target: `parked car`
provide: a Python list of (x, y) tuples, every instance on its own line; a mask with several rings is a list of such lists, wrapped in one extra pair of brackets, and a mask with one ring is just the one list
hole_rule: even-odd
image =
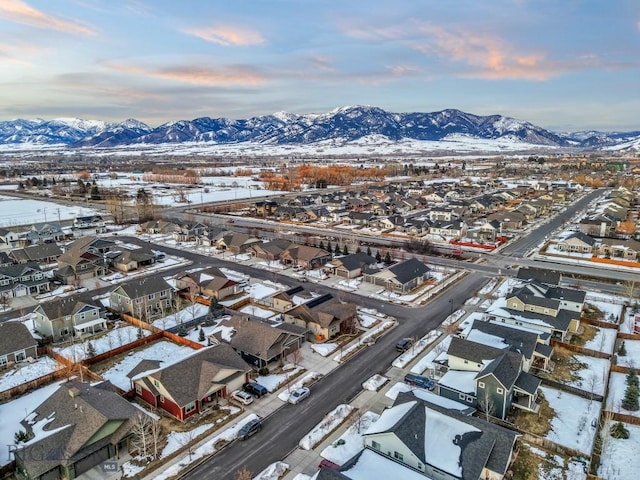
[(318, 466), (318, 469), (324, 468), (328, 468), (334, 470), (339, 470), (340, 466), (326, 459), (322, 459)]
[(262, 430), (262, 424), (260, 419), (255, 419), (251, 420), (242, 426), (238, 433), (237, 438), (242, 441), (247, 439), (256, 433)]
[(407, 374), (404, 378), (404, 382), (408, 384), (416, 386), (420, 388), (431, 390), (435, 387), (435, 382), (432, 380), (424, 376), (412, 374)]
[(231, 393), (231, 398), (243, 404), (244, 405), (249, 405), (254, 401), (254, 397), (249, 393), (241, 390), (236, 390)]
[(395, 347), (397, 351), (404, 352), (411, 348), (413, 341), (412, 339), (407, 337), (402, 339), (397, 342), (396, 347)]
[(289, 403), (293, 404), (297, 404), (310, 395), (310, 391), (309, 388), (305, 387), (301, 387), (292, 392), (288, 399)]
[(267, 394), (268, 390), (264, 386), (259, 384), (255, 382), (248, 382), (243, 385), (243, 390), (246, 392), (251, 394), (257, 398), (259, 398)]

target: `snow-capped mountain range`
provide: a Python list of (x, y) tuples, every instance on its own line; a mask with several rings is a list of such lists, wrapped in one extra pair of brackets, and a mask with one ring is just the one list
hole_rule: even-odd
[(152, 145), (194, 142), (206, 142), (216, 144), (238, 144), (246, 142), (268, 145), (305, 145), (328, 141), (348, 143), (372, 136), (383, 137), (391, 141), (411, 140), (440, 141), (460, 137), (508, 141), (546, 147), (565, 147), (595, 149), (636, 150), (640, 148), (640, 131), (611, 133), (592, 131), (569, 133), (555, 133), (529, 123), (500, 115), (480, 116), (452, 109), (429, 113), (394, 113), (370, 106), (340, 107), (327, 113), (299, 115), (285, 112), (245, 119), (213, 118), (207, 117), (169, 122), (154, 128), (132, 118), (120, 123), (69, 118), (25, 120), (21, 119), (0, 122), (0, 144), (10, 145), (27, 144), (36, 146), (63, 145), (73, 148), (82, 147), (115, 147), (140, 144)]

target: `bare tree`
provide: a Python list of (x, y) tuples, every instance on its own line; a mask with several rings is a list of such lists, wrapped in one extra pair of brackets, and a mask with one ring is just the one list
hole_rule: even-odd
[(136, 413), (135, 421), (131, 430), (133, 435), (132, 442), (133, 447), (138, 450), (138, 455), (145, 458), (152, 456), (151, 450), (154, 444), (152, 434), (152, 426), (153, 420), (147, 415), (142, 412)]
[(489, 388), (484, 388), (482, 393), (479, 398), (478, 404), (479, 408), (485, 415), (485, 420), (489, 422), (489, 417), (493, 416), (495, 408), (495, 404), (489, 393)]
[(245, 466), (236, 472), (236, 475), (235, 480), (252, 480), (253, 476), (251, 472), (251, 471), (248, 470), (246, 466)]
[(636, 294), (636, 280), (634, 279), (630, 279), (632, 280), (628, 280), (624, 281), (623, 285), (623, 289), (630, 302), (635, 298)]
[(181, 446), (186, 447), (188, 451), (189, 461), (190, 462), (192, 461), (193, 449), (193, 443), (197, 436), (195, 428), (187, 431), (180, 433), (179, 441), (178, 442)]

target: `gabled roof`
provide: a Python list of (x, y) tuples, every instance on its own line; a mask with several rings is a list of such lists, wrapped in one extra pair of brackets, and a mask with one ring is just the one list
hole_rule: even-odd
[(451, 342), (447, 351), (448, 355), (468, 360), (478, 364), (492, 360), (503, 354), (503, 350), (479, 343), (467, 340), (455, 336), (451, 338)]
[(537, 268), (531, 267), (522, 267), (518, 269), (517, 278), (524, 280), (533, 280), (549, 285), (558, 285), (560, 281), (561, 277), (561, 273), (558, 271)]
[(531, 395), (535, 395), (541, 383), (541, 379), (535, 376), (523, 371), (519, 375), (515, 383), (515, 387)]
[(167, 290), (171, 290), (172, 288), (162, 277), (158, 275), (144, 277), (143, 279), (137, 280), (122, 284), (113, 289), (112, 292), (120, 290), (128, 297), (132, 299), (138, 298), (146, 295), (153, 294)]
[(511, 390), (521, 372), (522, 360), (522, 355), (512, 352), (507, 351), (495, 359), (481, 371), (477, 374), (476, 379), (480, 379), (492, 374), (507, 390)]
[(333, 260), (334, 263), (338, 262), (341, 263), (344, 268), (350, 271), (355, 270), (364, 266), (369, 265), (376, 264), (376, 260), (371, 256), (363, 252), (360, 252), (348, 255), (343, 257)]
[(37, 342), (33, 337), (26, 326), (19, 322), (8, 321), (6, 322), (0, 322), (0, 356), (37, 346)]
[[(22, 425), (27, 429), (31, 429), (34, 423), (44, 422), (43, 434), (51, 433), (38, 440), (38, 436), (25, 447), (20, 448), (18, 453), (31, 477), (36, 477), (59, 465), (70, 464), (108, 443), (115, 444), (127, 435), (138, 417), (145, 414), (114, 392), (113, 387), (108, 381), (95, 385), (71, 381), (60, 385), (57, 390), (22, 421)], [(108, 424), (112, 425), (112, 432), (107, 437), (93, 442), (95, 436), (98, 432), (103, 431)], [(59, 452), (63, 454), (50, 457), (41, 452)]]
[(196, 351), (192, 354), (171, 364), (162, 367), (158, 370), (143, 375), (158, 380), (177, 404), (184, 407), (191, 402), (202, 399), (216, 385), (224, 385), (239, 374), (243, 374), (250, 371), (251, 367), (227, 344), (219, 344)]
[[(475, 320), (467, 337), (468, 340), (503, 349), (507, 348), (511, 351), (521, 353), (526, 359), (531, 359), (538, 343), (539, 335), (535, 333), (512, 328), (506, 325), (501, 325), (485, 321)], [(498, 345), (500, 341), (507, 345), (503, 347)], [(493, 344), (492, 339), (499, 340)], [(474, 332), (482, 332), (478, 336)]]
[(429, 273), (431, 269), (426, 265), (415, 258), (412, 258), (405, 261), (389, 267), (388, 269), (395, 277), (400, 284), (405, 284), (415, 279), (423, 276)]
[(90, 298), (91, 297), (85, 295), (82, 299), (78, 297), (62, 297), (49, 302), (44, 302), (37, 306), (34, 311), (40, 310), (50, 321), (75, 314), (87, 306), (93, 309), (100, 309)]
[(4, 275), (13, 278), (17, 278), (23, 276), (30, 275), (41, 272), (41, 269), (39, 265), (35, 263), (28, 263), (24, 264), (16, 264), (10, 265), (0, 266), (0, 276)]
[(581, 232), (575, 232), (566, 238), (565, 241), (570, 241), (568, 240), (574, 239), (578, 240), (590, 246), (594, 246), (596, 242), (594, 238)]

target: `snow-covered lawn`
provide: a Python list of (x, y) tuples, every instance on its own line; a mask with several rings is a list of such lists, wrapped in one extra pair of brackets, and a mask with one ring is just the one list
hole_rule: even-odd
[[(8, 445), (14, 445), (14, 434), (20, 430), (24, 430), (20, 423), (25, 417), (55, 392), (61, 382), (57, 382), (33, 391), (27, 394), (4, 403), (0, 403), (0, 442), (6, 449)], [(8, 454), (0, 455), (0, 465), (4, 465), (12, 461), (12, 457)]]
[(525, 443), (524, 446), (529, 449), (533, 455), (539, 458), (538, 471), (538, 478), (542, 480), (586, 480), (587, 477), (584, 471), (584, 465), (576, 460), (567, 459), (567, 461), (561, 456), (554, 454)]
[(522, 284), (522, 281), (512, 278), (507, 278), (499, 285), (492, 295), (493, 298), (502, 298), (507, 296), (508, 292), (512, 290), (513, 288), (518, 286)]
[(4, 371), (0, 370), (0, 391), (7, 390), (35, 379), (49, 374), (64, 367), (57, 363), (53, 358), (46, 357), (40, 357), (32, 363), (22, 363), (15, 367)]
[(379, 374), (375, 374), (364, 382), (362, 384), (363, 389), (376, 392), (385, 384), (389, 381), (389, 378)]
[(431, 375), (435, 369), (434, 360), (441, 358), (445, 356), (451, 341), (452, 336), (447, 336), (436, 345), (412, 367), (410, 371), (416, 374), (422, 374), (426, 372)]
[(310, 348), (315, 352), (325, 357), (335, 351), (338, 347), (338, 343), (324, 343), (320, 344), (311, 344)]
[(152, 324), (157, 328), (165, 330), (176, 326), (184, 322), (193, 320), (207, 315), (208, 311), (208, 306), (197, 303), (193, 303), (186, 306), (177, 312), (163, 317), (152, 322)]
[(289, 469), (289, 465), (283, 462), (275, 462), (264, 469), (253, 478), (253, 480), (277, 480), (281, 478)]
[(598, 470), (598, 477), (612, 480), (621, 480), (632, 479), (636, 477), (640, 471), (640, 455), (637, 454), (640, 449), (640, 425), (624, 424), (630, 435), (628, 439), (616, 439), (608, 435), (600, 460), (600, 464)]
[(634, 368), (640, 367), (640, 335), (638, 340), (624, 340), (626, 355), (622, 356), (619, 353), (617, 356), (617, 364), (623, 366)]
[(352, 405), (340, 404), (330, 412), (324, 416), (320, 423), (319, 423), (307, 434), (299, 441), (299, 447), (305, 450), (310, 450), (340, 425), (342, 424), (355, 408)]
[(167, 443), (160, 454), (160, 458), (165, 457), (180, 449), (182, 447), (188, 444), (200, 435), (215, 426), (215, 424), (204, 424), (187, 431), (182, 432), (172, 431), (167, 436)]
[(589, 349), (607, 353), (612, 353), (615, 345), (617, 330), (613, 329), (596, 327), (597, 333), (595, 337), (584, 344), (584, 347)]
[(617, 323), (621, 316), (623, 305), (591, 299), (585, 301), (585, 304), (589, 304), (597, 308), (603, 315), (603, 320), (607, 322), (613, 323)]
[(179, 462), (172, 465), (154, 477), (154, 480), (165, 480), (178, 475), (190, 462), (194, 462), (203, 457), (208, 456), (216, 452), (216, 445), (220, 442), (229, 442), (235, 439), (239, 430), (241, 429), (243, 425), (254, 419), (259, 418), (254, 414), (250, 414), (237, 422), (226, 428), (221, 432), (217, 434), (199, 447), (192, 451), (191, 459), (187, 453)]
[(622, 401), (624, 397), (627, 386), (626, 379), (626, 374), (622, 373), (612, 372), (609, 381), (609, 387), (606, 402), (606, 408), (611, 411), (633, 416), (640, 417), (640, 410), (634, 411), (625, 410), (622, 406)]
[(442, 323), (443, 326), (447, 326), (457, 322), (459, 320), (466, 314), (466, 311), (462, 309), (459, 309), (447, 317)]
[(276, 293), (282, 290), (282, 285), (277, 284), (267, 281), (263, 281), (265, 282), (251, 284), (247, 289), (249, 296), (254, 299), (259, 300), (268, 297), (272, 296)]
[(556, 412), (551, 424), (552, 428), (545, 436), (551, 440), (562, 445), (578, 450), (590, 456), (597, 427), (592, 426), (592, 421), (599, 418), (600, 410), (603, 405), (599, 402), (590, 400), (565, 392), (547, 387), (540, 387), (551, 408)]
[[(318, 378), (322, 377), (322, 374), (315, 372), (308, 372), (305, 376), (291, 384), (290, 384), (288, 388), (283, 389), (283, 391), (278, 394), (278, 398), (286, 403), (288, 401), (291, 394), (293, 392), (297, 389), (302, 387), (307, 386), (312, 383)], [(313, 389), (310, 393), (313, 394)]]
[(366, 313), (358, 312), (358, 320), (361, 326), (365, 328), (369, 328), (373, 326), (383, 319), (382, 318), (367, 314)]
[(572, 355), (577, 362), (587, 364), (586, 368), (576, 371), (576, 379), (571, 381), (562, 382), (585, 391), (603, 395), (606, 381), (611, 364), (609, 360), (583, 355)]
[(295, 377), (299, 372), (304, 371), (304, 368), (299, 366), (285, 365), (284, 367), (285, 373), (277, 374), (263, 375), (257, 377), (256, 382), (265, 387), (270, 393), (275, 391), (287, 383), (287, 379), (290, 378)]
[(362, 450), (364, 442), (362, 436), (368, 429), (371, 424), (378, 420), (379, 415), (373, 412), (368, 411), (363, 413), (360, 417), (354, 419), (354, 423), (338, 438), (345, 443), (335, 441), (332, 445), (327, 446), (320, 454), (320, 456), (338, 465), (342, 465)]
[(403, 353), (392, 362), (393, 367), (404, 368), (423, 351), (438, 338), (443, 334), (435, 330), (430, 332), (412, 345), (407, 351)]
[(479, 291), (478, 294), (481, 295), (488, 295), (496, 286), (498, 282), (498, 277), (493, 277), (495, 278), (491, 278)]
[(240, 312), (252, 315), (260, 318), (267, 319), (276, 315), (278, 313), (270, 310), (265, 307), (260, 306), (251, 304), (252, 305), (247, 305), (241, 308)]
[(61, 355), (74, 361), (79, 361), (88, 357), (89, 342), (93, 347), (96, 355), (98, 355), (135, 341), (140, 333), (144, 336), (148, 336), (152, 333), (147, 330), (138, 328), (130, 325), (116, 327), (115, 328), (98, 337), (91, 338), (86, 340), (81, 343), (75, 343), (66, 347), (56, 347), (54, 350)]
[(188, 347), (175, 344), (169, 341), (161, 340), (150, 345), (140, 350), (130, 352), (120, 361), (105, 371), (100, 373), (101, 376), (124, 391), (128, 391), (131, 387), (130, 379), (126, 376), (141, 360), (156, 360), (165, 362), (169, 362), (177, 360), (194, 352), (194, 350)]

